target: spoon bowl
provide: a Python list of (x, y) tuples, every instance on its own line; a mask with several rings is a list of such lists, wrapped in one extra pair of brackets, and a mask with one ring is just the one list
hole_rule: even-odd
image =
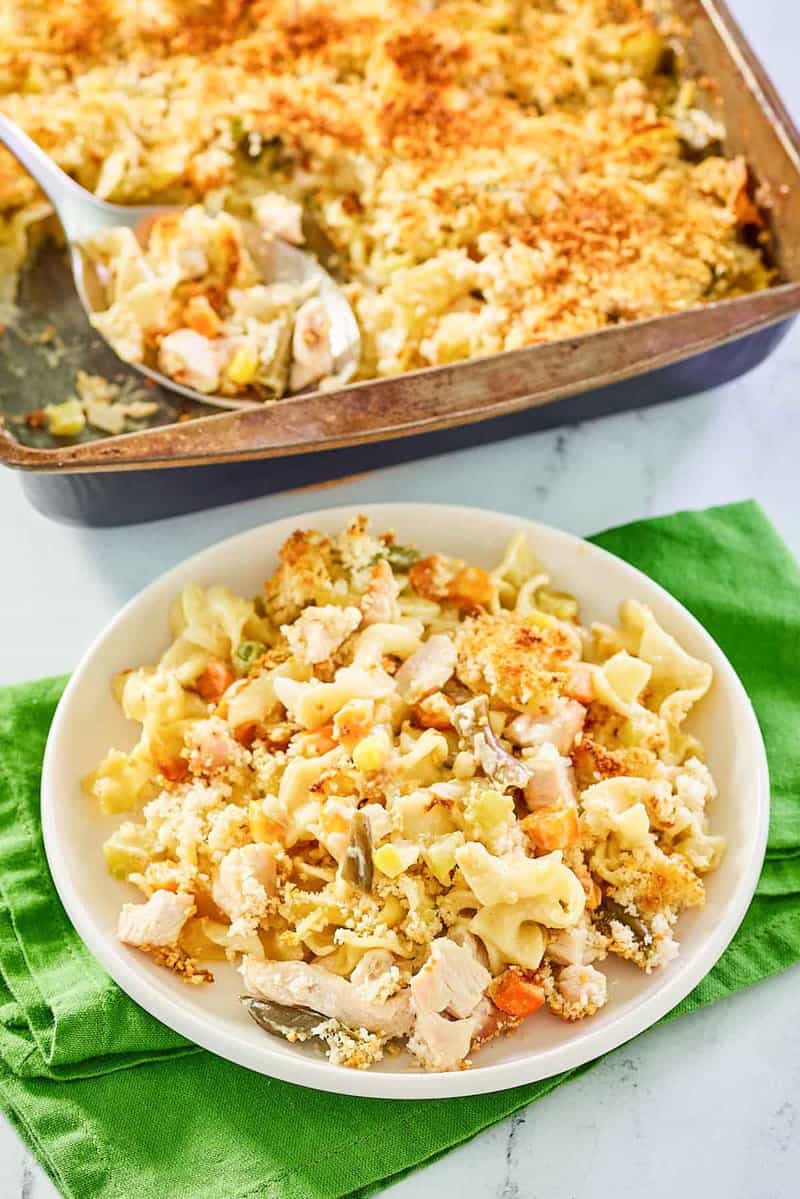
[[(69, 251), (72, 275), (80, 303), (89, 317), (107, 307), (105, 284), (97, 265), (81, 247), (90, 237), (106, 229), (125, 226), (133, 231), (141, 245), (146, 245), (153, 221), (162, 214), (183, 211), (183, 206), (123, 206), (98, 199), (59, 168), (37, 144), (6, 116), (0, 113), (0, 140), (34, 179), (51, 202), (64, 231)], [(353, 312), (342, 290), (315, 255), (304, 251), (277, 236), (266, 234), (253, 222), (240, 219), (245, 245), (265, 283), (314, 284), (316, 294), (326, 308), (330, 326), (329, 341), (334, 364), (333, 375), (339, 385), (348, 381), (356, 371), (360, 356), (360, 332)], [(165, 388), (211, 406), (230, 409), (258, 408), (262, 402), (204, 393), (180, 383), (148, 365), (120, 359), (127, 365)], [(304, 213), (304, 229), (310, 220)]]

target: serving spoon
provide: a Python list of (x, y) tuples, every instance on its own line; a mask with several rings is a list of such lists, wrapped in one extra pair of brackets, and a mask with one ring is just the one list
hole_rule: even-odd
[[(79, 300), (88, 316), (106, 309), (105, 288), (94, 263), (80, 244), (103, 229), (122, 226), (132, 229), (141, 245), (145, 244), (154, 218), (165, 213), (182, 211), (182, 206), (123, 206), (100, 200), (62, 171), (42, 149), (9, 118), (0, 113), (0, 140), (34, 179), (50, 201), (63, 228), (68, 247), (72, 274)], [(253, 222), (240, 219), (245, 245), (265, 282), (301, 285), (313, 282), (316, 294), (325, 306), (330, 324), (329, 339), (336, 381), (343, 384), (354, 374), (360, 358), (360, 331), (350, 305), (340, 288), (315, 255), (304, 251), (276, 236), (267, 235)], [(260, 407), (259, 402), (199, 392), (146, 365), (120, 360), (161, 386), (205, 404), (231, 409)], [(311, 240), (319, 245), (321, 233), (317, 233)]]

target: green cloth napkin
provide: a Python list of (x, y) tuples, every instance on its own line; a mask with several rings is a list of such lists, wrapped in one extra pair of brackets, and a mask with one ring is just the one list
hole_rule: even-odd
[[(577, 1072), (494, 1095), (440, 1101), (398, 1102), (337, 1097), (258, 1076), (196, 1049), (143, 1012), (110, 981), (77, 938), (59, 903), (46, 866), (39, 822), (39, 777), (45, 738), (65, 680), (51, 679), (0, 690), (0, 1103), (65, 1196), (111, 1199), (336, 1199), (340, 1196), (365, 1196), (550, 1091)], [(700, 1007), (800, 960), (800, 571), (757, 505), (746, 503), (631, 524), (592, 539), (657, 579), (695, 614), (729, 655), (754, 703), (766, 741), (772, 782), (772, 812), (768, 853), (756, 896), (735, 939), (717, 966), (671, 1016)]]

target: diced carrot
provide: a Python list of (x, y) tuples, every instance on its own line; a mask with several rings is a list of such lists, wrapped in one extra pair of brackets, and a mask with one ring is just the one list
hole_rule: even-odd
[(572, 671), (563, 690), (567, 696), (585, 705), (592, 703), (595, 697), (591, 671), (585, 667), (577, 667)]
[(546, 852), (567, 848), (577, 844), (579, 837), (579, 826), (577, 812), (573, 805), (562, 809), (542, 808), (521, 821), (521, 827), (537, 851)]
[(251, 722), (236, 727), (233, 731), (234, 739), (240, 744), (248, 748), (259, 735), (260, 731), (259, 725), (255, 722)]
[(532, 976), (527, 974), (518, 967), (512, 966), (505, 970), (490, 986), (489, 995), (497, 1008), (513, 1017), (524, 1018), (534, 1013), (546, 1002), (543, 988), (533, 981)]
[(489, 573), (479, 567), (467, 566), (462, 569), (454, 576), (449, 585), (447, 598), (462, 608), (472, 609), (482, 607), (488, 607), (494, 595), (495, 587)]
[(186, 305), (184, 312), (184, 319), (187, 326), (205, 337), (212, 339), (219, 335), (221, 324), (219, 317), (204, 295), (197, 295), (192, 297)]
[(214, 702), (218, 701), (230, 685), (234, 682), (236, 677), (232, 668), (226, 662), (216, 658), (210, 658), (204, 670), (195, 681), (195, 689), (206, 702)]
[(180, 757), (174, 757), (168, 758), (156, 758), (156, 763), (161, 774), (170, 782), (182, 782), (188, 773), (188, 764), (186, 760)]

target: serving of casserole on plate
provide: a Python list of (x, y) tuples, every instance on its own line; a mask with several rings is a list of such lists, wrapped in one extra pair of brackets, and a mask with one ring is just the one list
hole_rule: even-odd
[(769, 797), (763, 748), (749, 703), (724, 655), (689, 614), (642, 574), (574, 537), (501, 514), (426, 505), (373, 505), (365, 515), (335, 509), (244, 533), (178, 567), (133, 600), (91, 648), (66, 690), (48, 742), (42, 789), (44, 844), (59, 893), (82, 938), (117, 982), (159, 1019), (223, 1056), (288, 1080), (350, 1093), (410, 1097), (475, 1093), (529, 1081), (588, 1060), (645, 1028), (687, 994), (723, 951), (749, 902), (763, 855)]

